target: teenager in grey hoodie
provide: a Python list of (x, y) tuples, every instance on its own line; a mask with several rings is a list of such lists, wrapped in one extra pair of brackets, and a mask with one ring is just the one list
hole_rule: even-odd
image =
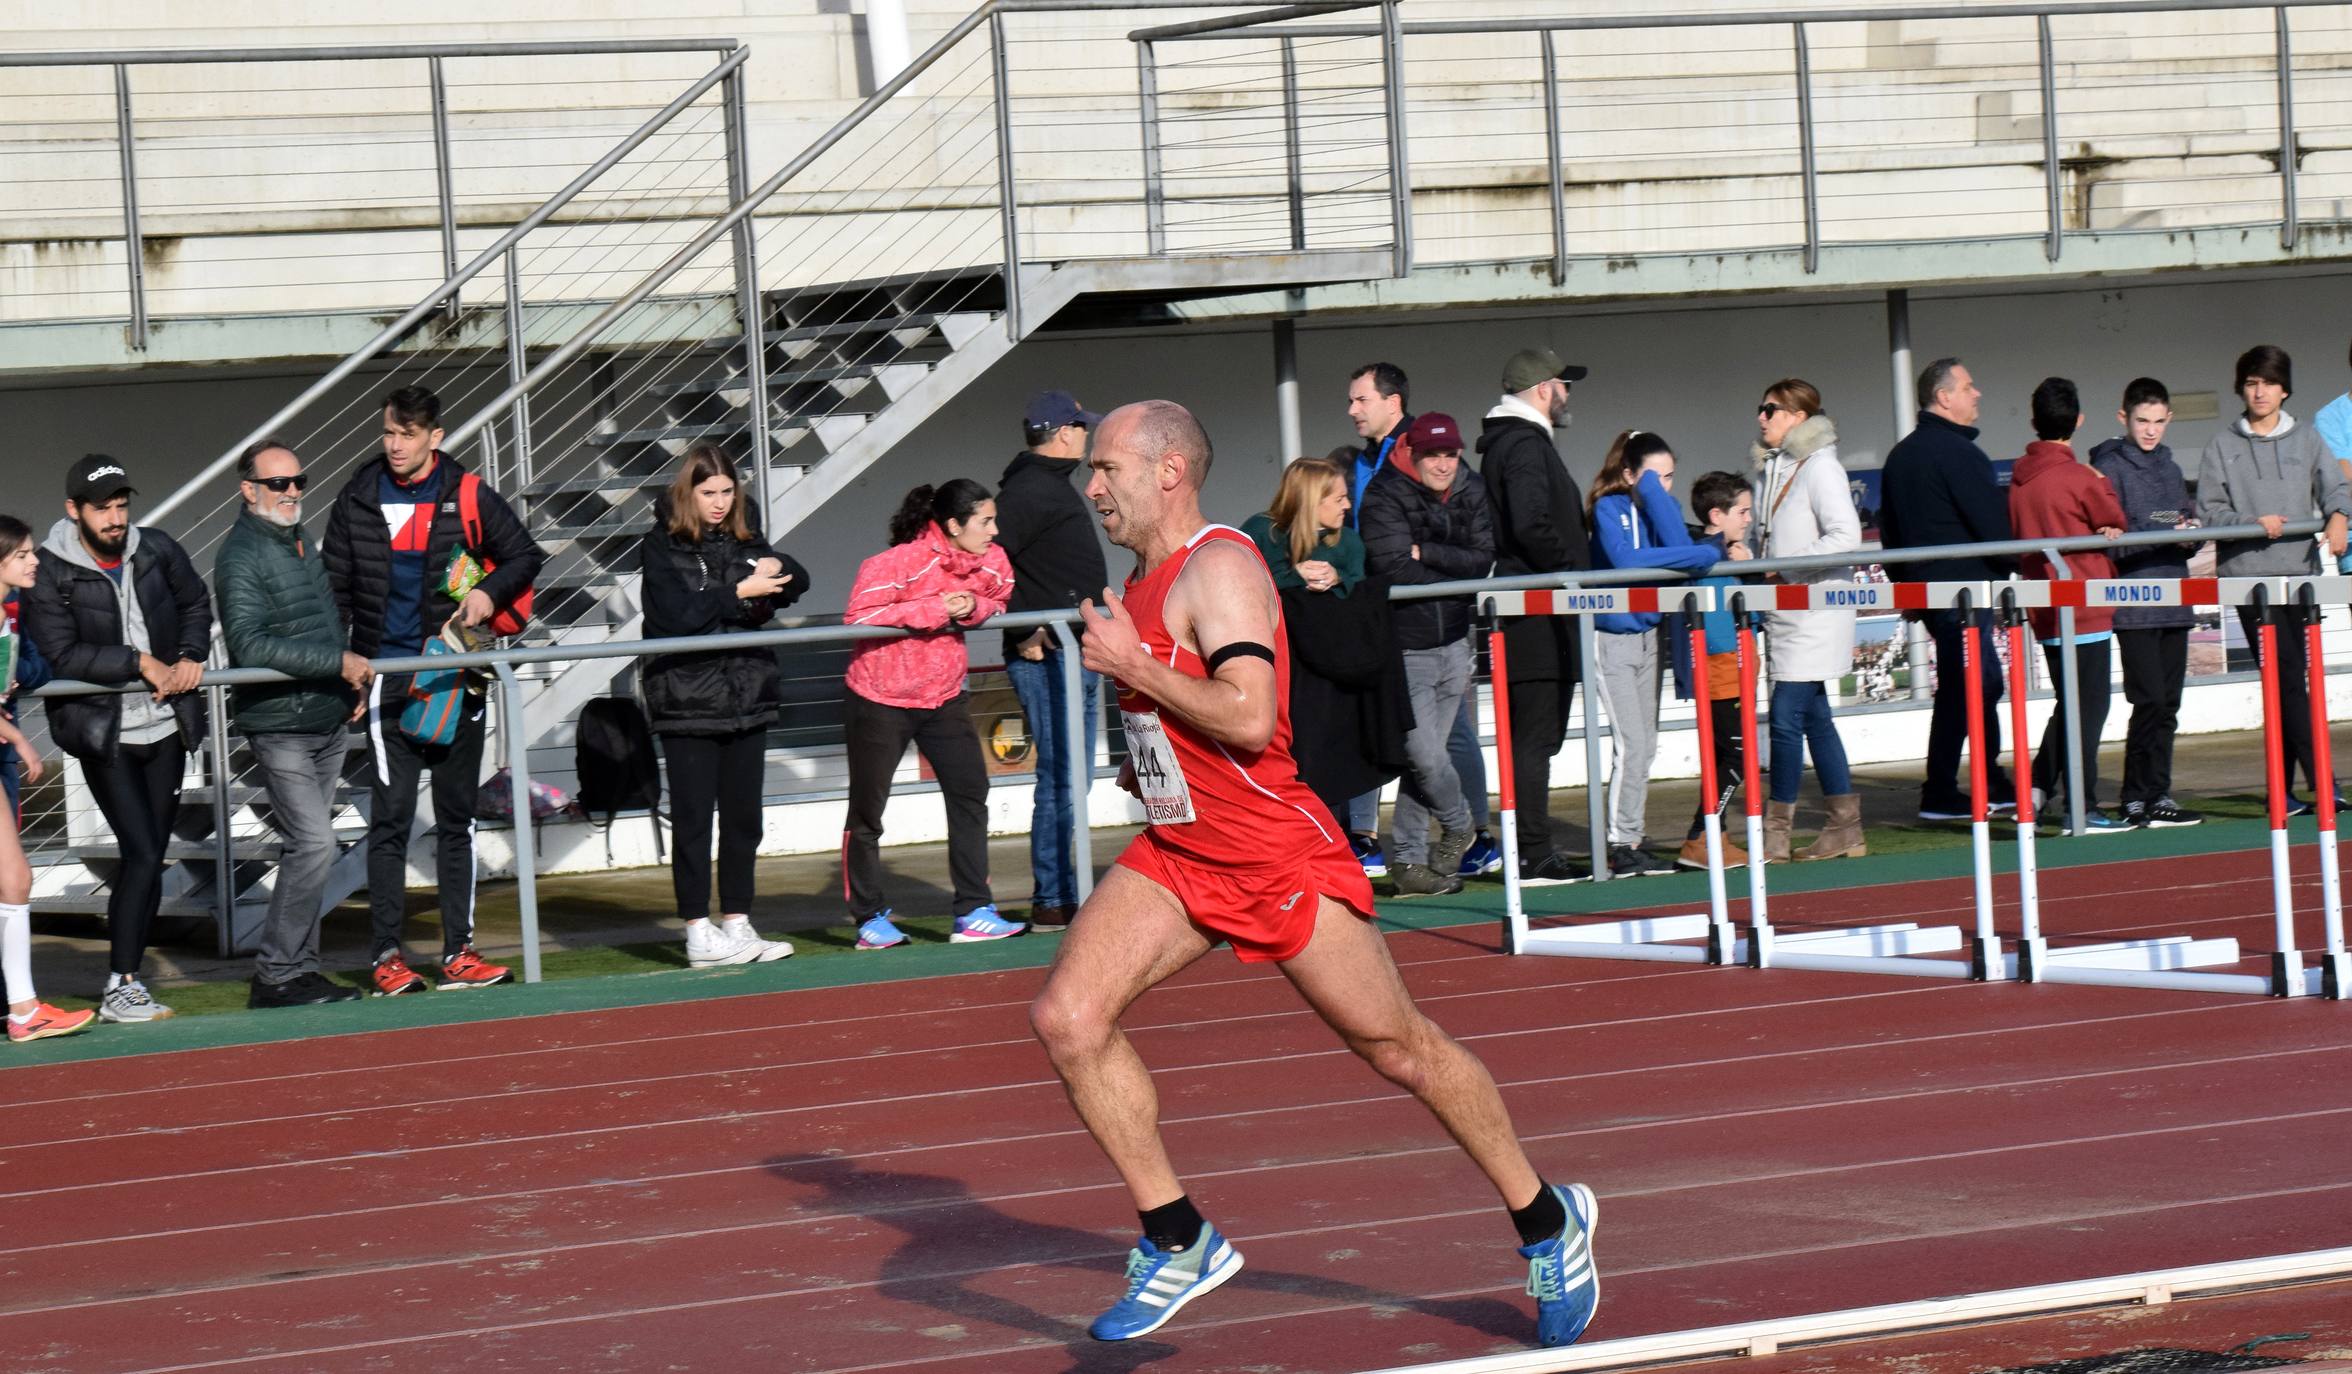
[[(2122, 665), (2124, 693), (2132, 709), (2127, 735), (2121, 796), (2123, 821), (2138, 827), (2174, 827), (2198, 824), (2202, 817), (2177, 805), (2170, 795), (2173, 751), (2185, 681), (2188, 641), (2195, 614), (2187, 606), (2125, 606), (2115, 610), (2113, 624)], [(2127, 517), (2126, 532), (2174, 531), (2192, 527), (2195, 519), (2182, 470), (2163, 438), (2173, 417), (2167, 388), (2157, 379), (2141, 377), (2127, 386), (2117, 415), (2126, 432), (2093, 448), (2090, 464), (2113, 484)], [(2113, 554), (2118, 578), (2180, 579), (2188, 575), (2189, 544), (2162, 544), (2117, 549)]]
[[(2219, 573), (2226, 577), (2312, 574), (2319, 570), (2319, 553), (2308, 536), (2283, 537), (2284, 523), (2325, 516), (2325, 542), (2331, 559), (2345, 553), (2347, 524), (2352, 522), (2352, 493), (2335, 458), (2314, 429), (2298, 425), (2282, 406), (2292, 391), (2292, 359), (2275, 345), (2258, 345), (2239, 356), (2234, 374), (2245, 409), (2240, 418), (2209, 441), (2201, 460), (2198, 487), (2200, 517), (2209, 526), (2262, 524), (2268, 537), (2219, 542)], [(2316, 788), (2307, 687), (2307, 665), (2301, 623), (2291, 608), (2281, 619), (2278, 636), (2281, 728), (2290, 759)], [(2259, 644), (2259, 622), (2251, 608), (2241, 608), (2240, 616), (2249, 644)], [(2290, 814), (2305, 814), (2310, 803), (2293, 801)]]

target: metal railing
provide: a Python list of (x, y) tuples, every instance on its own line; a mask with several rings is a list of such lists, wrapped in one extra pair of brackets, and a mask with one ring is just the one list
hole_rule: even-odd
[[(464, 240), (510, 219), (545, 186), (616, 139), (641, 111), (694, 74), (693, 58), (721, 60), (744, 51), (734, 39), (684, 38), (568, 42), (0, 53), (10, 89), (0, 93), (0, 126), (30, 126), (40, 134), (0, 152), (1, 210), (7, 238), (39, 247), (11, 295), (11, 321), (108, 318), (97, 253), (119, 259), (119, 310), (132, 350), (146, 350), (157, 317), (254, 313), (257, 300), (287, 311), (362, 310), (401, 304), (422, 284), (457, 274)], [(162, 264), (185, 264), (176, 283), (149, 279)], [(616, 201), (602, 213), (631, 213)]]
[[(602, 644), (509, 647), (458, 656), (383, 658), (374, 664), (380, 673), (406, 673), (425, 668), (471, 667), (496, 676), (504, 719), (501, 732), (505, 761), (512, 774), (516, 865), (526, 982), (539, 980), (540, 959), (531, 795), (529, 703), (516, 669), (542, 664), (581, 661), (619, 662), (710, 651), (709, 637), (613, 640)], [(1659, 570), (1599, 570), (1493, 578), (1395, 588), (1391, 599), (1406, 601), (1499, 591), (1678, 582), (1708, 576), (1760, 577), (1773, 573), (1915, 562), (1963, 556), (2007, 558), (2028, 554), (2051, 554), (2062, 567), (2064, 553), (2267, 536), (2259, 525), (2149, 532), (2109, 540), (2098, 537), (1870, 551), (1724, 563), (1692, 575)], [(1049, 626), (1059, 641), (1058, 667), (1065, 677), (1067, 712), (1062, 725), (1072, 739), (1081, 737), (1083, 704), (1077, 637), (1079, 611), (1010, 613), (987, 622), (988, 632)], [(822, 624), (725, 636), (727, 649), (780, 649), (909, 637), (906, 631), (880, 627)], [(1081, 897), (1092, 878), (1089, 792), (1096, 773), (1092, 751), (1063, 750), (1069, 764)], [(1598, 860), (1606, 843), (1600, 750), (1602, 732), (1588, 721), (1584, 741), (1590, 831)], [(229, 686), (290, 680), (271, 669), (207, 670), (201, 689), (212, 693), (216, 736), (227, 732), (222, 691)], [(2072, 713), (2080, 698), (2069, 686), (2062, 699), (2070, 720), (2069, 788), (2079, 797), (2082, 741)], [(135, 690), (79, 683), (53, 683), (36, 696)], [(1579, 631), (1586, 662), (1594, 662), (1592, 617), (1579, 616)], [(2317, 520), (2287, 524), (2287, 536), (2307, 536), (2322, 528)], [(2073, 618), (2064, 615), (2061, 628), (2066, 660), (2072, 661)], [(1606, 879), (1607, 864), (1595, 864), (1595, 877)]]

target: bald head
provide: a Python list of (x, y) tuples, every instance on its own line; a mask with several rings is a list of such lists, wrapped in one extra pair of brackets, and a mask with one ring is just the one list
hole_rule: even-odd
[(1120, 444), (1147, 461), (1173, 455), (1183, 459), (1186, 482), (1197, 492), (1204, 486), (1213, 460), (1213, 448), (1203, 428), (1186, 407), (1168, 400), (1148, 400), (1119, 407), (1104, 418), (1101, 442)]

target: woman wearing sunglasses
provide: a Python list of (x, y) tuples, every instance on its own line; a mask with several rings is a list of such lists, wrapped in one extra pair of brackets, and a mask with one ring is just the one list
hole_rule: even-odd
[[(1770, 774), (1765, 833), (1767, 861), (1786, 862), (1791, 856), (1791, 832), (1808, 747), (1828, 811), (1825, 827), (1811, 846), (1796, 857), (1807, 860), (1862, 856), (1866, 846), (1846, 753), (1832, 715), (1829, 686), (1851, 671), (1856, 637), (1856, 613), (1845, 608), (1771, 612), (1767, 618), (1770, 671)], [(1772, 559), (1853, 552), (1860, 546), (1860, 526), (1846, 473), (1838, 458), (1836, 429), (1815, 386), (1791, 377), (1769, 387), (1757, 409), (1759, 436), (1750, 453), (1759, 473), (1752, 537), (1761, 556)], [(1781, 573), (1776, 580), (1797, 583), (1847, 580), (1853, 569), (1842, 566)]]

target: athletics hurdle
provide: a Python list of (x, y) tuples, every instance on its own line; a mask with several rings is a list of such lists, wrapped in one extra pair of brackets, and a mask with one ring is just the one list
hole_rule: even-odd
[[(2352, 958), (2348, 958), (2345, 940), (2338, 860), (2334, 774), (2322, 636), (2319, 583), (2352, 585), (2342, 578), (2304, 579), (2294, 594), (2305, 621), (2308, 692), (2311, 715), (2315, 772), (2327, 785), (2315, 788), (2314, 805), (2321, 879), (2324, 950), (2320, 961), (2321, 995), (2330, 1000), (2352, 999)], [(2337, 599), (2352, 600), (2352, 592)]]
[[(1516, 785), (1509, 741), (1507, 649), (1499, 625), (1489, 631), (1490, 675), (1495, 684), (1498, 776), (1506, 903), (1506, 947), (1510, 953), (1721, 964), (1733, 958), (1722, 879), (1719, 820), (1710, 845), (1713, 903), (1709, 912), (1662, 916), (1539, 931), (1530, 930), (1523, 903), (1516, 832)], [(1590, 616), (1607, 613), (1659, 613), (1673, 603), (1695, 612), (1709, 605), (1714, 589), (1634, 586), (1490, 592), (1482, 600), (1487, 617), (1551, 615)], [(1713, 744), (1711, 725), (1703, 701), (1698, 715), (1703, 768), (1711, 769)], [(1605, 864), (1606, 845), (1596, 843), (1596, 861)], [(1599, 788), (1601, 779), (1587, 774), (1587, 789)], [(1703, 939), (1705, 944), (1678, 943)]]
[[(2022, 608), (2133, 605), (2254, 606), (2261, 622), (2258, 642), (2270, 837), (2275, 948), (2265, 975), (2218, 972), (2209, 966), (2237, 963), (2242, 956), (2235, 938), (2201, 939), (2179, 936), (2052, 949), (2040, 928), (2035, 833), (2022, 692), (2013, 693), (2021, 934), (2015, 968), (2017, 980), (2296, 997), (2311, 991), (2294, 929), (2275, 615), (2283, 588), (2293, 585), (2305, 605), (2315, 608), (2320, 598), (2351, 599), (2352, 578), (2274, 578), (2054, 581), (2006, 584), (2001, 591), (2002, 616), (2014, 664), (2026, 662), (2027, 638)], [(2329, 996), (2344, 995), (2341, 910), (2334, 902), (2332, 796), (2327, 797), (2320, 844), (2328, 951), (2319, 968)], [(2315, 761), (2327, 758), (2324, 664), (2314, 681)], [(2316, 652), (2316, 619), (2308, 628)], [(2322, 778), (2332, 771), (2320, 762)]]

